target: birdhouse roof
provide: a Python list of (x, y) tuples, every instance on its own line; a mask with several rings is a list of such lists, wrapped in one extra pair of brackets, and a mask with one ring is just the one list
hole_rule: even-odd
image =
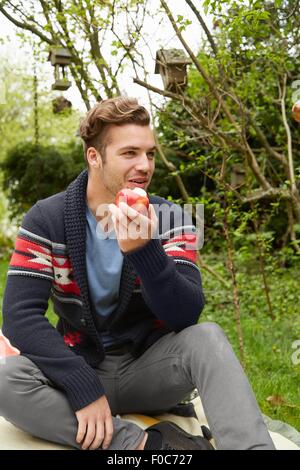
[(62, 47), (53, 47), (50, 51), (49, 53), (48, 60), (51, 60), (51, 56), (62, 57), (67, 58), (71, 58), (72, 56), (69, 50), (69, 49)]
[(191, 64), (191, 60), (186, 56), (185, 52), (181, 49), (159, 49), (156, 54), (156, 58), (155, 73), (159, 73), (159, 67), (162, 65), (184, 65)]

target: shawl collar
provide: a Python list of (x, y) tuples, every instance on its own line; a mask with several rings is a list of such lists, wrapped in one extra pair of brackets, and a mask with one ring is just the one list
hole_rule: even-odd
[[(83, 304), (83, 310), (85, 323), (93, 337), (94, 341), (99, 345), (99, 336), (97, 332), (96, 323), (99, 324), (99, 319), (93, 319), (90, 303), (87, 281), (86, 262), (86, 191), (88, 179), (88, 171), (84, 170), (69, 186), (66, 191), (64, 214), (66, 241), (73, 271), (74, 278), (79, 287)], [(124, 257), (121, 278), (119, 298), (119, 303), (109, 322), (108, 323), (114, 322), (125, 310), (128, 304), (134, 288), (136, 275), (132, 265), (125, 255)]]

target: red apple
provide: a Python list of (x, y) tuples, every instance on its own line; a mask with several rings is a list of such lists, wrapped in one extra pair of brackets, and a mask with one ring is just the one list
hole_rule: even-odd
[(292, 115), (295, 121), (300, 122), (300, 100), (298, 100), (293, 106), (292, 111)]
[(133, 189), (125, 188), (117, 193), (116, 198), (116, 204), (118, 207), (120, 202), (123, 202), (144, 215), (148, 215), (149, 201), (146, 191), (141, 188), (135, 188)]

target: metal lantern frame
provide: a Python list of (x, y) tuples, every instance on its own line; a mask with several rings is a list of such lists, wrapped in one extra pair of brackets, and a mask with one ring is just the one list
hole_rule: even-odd
[(52, 85), (52, 90), (58, 90), (62, 91), (66, 90), (71, 87), (71, 83), (67, 77), (66, 67), (71, 64), (72, 56), (68, 48), (60, 47), (55, 47), (51, 49), (49, 55), (48, 60), (51, 61), (51, 65), (55, 67), (54, 71), (55, 81)]

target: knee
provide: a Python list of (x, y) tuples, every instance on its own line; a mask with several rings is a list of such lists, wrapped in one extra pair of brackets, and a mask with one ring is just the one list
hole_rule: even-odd
[(225, 337), (225, 334), (223, 330), (217, 323), (211, 322), (206, 322), (195, 325), (196, 326), (198, 331), (197, 330), (198, 335), (200, 335), (209, 338), (209, 340), (214, 341), (219, 341)]
[(225, 334), (222, 328), (218, 324), (211, 322), (204, 322), (190, 327), (185, 330), (187, 334), (186, 337), (186, 345), (193, 348), (191, 349), (198, 348), (202, 346), (210, 349), (213, 348), (220, 347), (227, 339)]
[(22, 373), (22, 356), (10, 356), (5, 358), (4, 358), (0, 364), (0, 416), (5, 416), (9, 413), (10, 403), (12, 407), (15, 399), (15, 394), (17, 387), (17, 383), (18, 379)]
[(10, 382), (9, 378), (11, 374), (12, 370), (12, 364), (11, 357), (6, 357), (1, 360), (0, 367), (0, 416), (1, 416), (5, 415), (4, 410), (7, 400), (7, 399), (10, 395), (11, 391), (10, 390)]

